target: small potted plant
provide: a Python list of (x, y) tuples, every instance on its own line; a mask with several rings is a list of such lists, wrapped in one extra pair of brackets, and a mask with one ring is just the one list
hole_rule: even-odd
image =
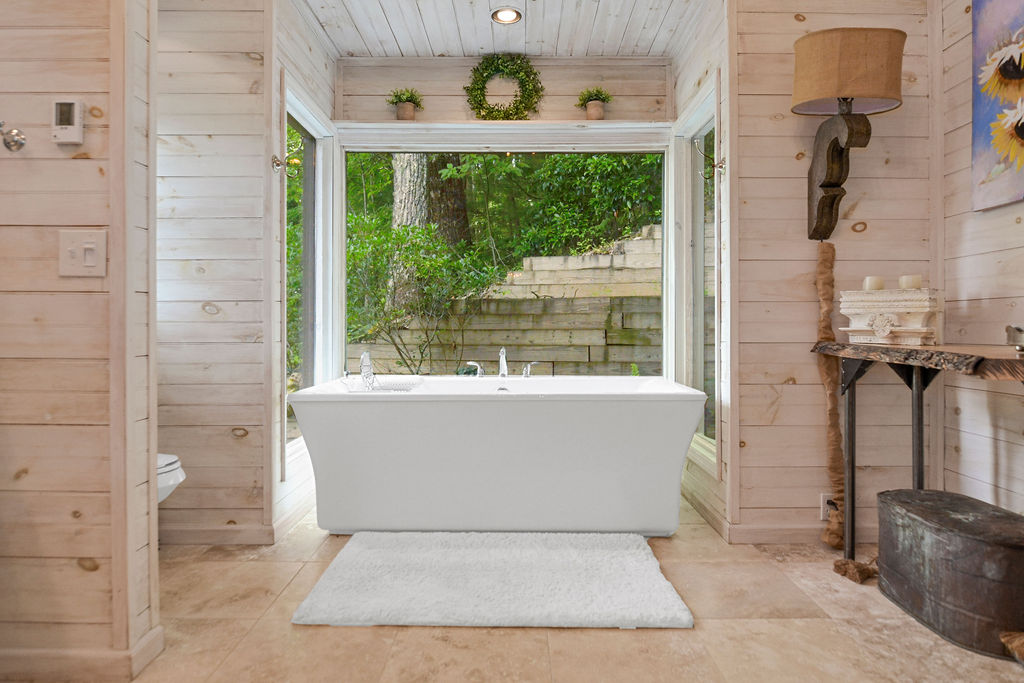
[(415, 120), (415, 109), (423, 109), (422, 100), (422, 95), (415, 89), (396, 89), (392, 91), (387, 99), (387, 103), (397, 107), (397, 120)]
[(577, 106), (586, 109), (586, 118), (589, 120), (600, 120), (604, 119), (604, 105), (612, 100), (612, 97), (605, 89), (599, 88), (586, 89), (580, 93)]

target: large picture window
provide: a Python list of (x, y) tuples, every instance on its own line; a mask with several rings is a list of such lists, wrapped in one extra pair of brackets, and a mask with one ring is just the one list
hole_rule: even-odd
[(510, 373), (529, 367), (534, 374), (581, 375), (663, 375), (662, 331), (664, 154), (660, 153), (560, 153), (350, 152), (346, 154), (346, 291), (347, 367), (354, 371), (363, 352), (369, 352), (377, 372), (430, 374), (497, 373), (499, 350), (505, 348)]

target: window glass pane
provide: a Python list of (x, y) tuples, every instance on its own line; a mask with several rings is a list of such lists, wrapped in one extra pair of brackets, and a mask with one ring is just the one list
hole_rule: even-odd
[(699, 379), (699, 387), (708, 395), (701, 432), (713, 440), (716, 435), (716, 372), (717, 270), (716, 247), (717, 240), (716, 219), (716, 170), (714, 166), (715, 150), (715, 132), (713, 128), (697, 139), (697, 144), (700, 154), (695, 155), (695, 165), (701, 192), (694, 223), (695, 277), (694, 290), (696, 299), (694, 309), (696, 317), (694, 326), (697, 331), (695, 342), (695, 374)]
[(348, 153), (347, 158), (347, 300), (348, 370), (356, 370), (361, 352), (370, 351), (377, 372), (431, 374), (476, 373), (470, 361), (480, 364), (488, 375), (498, 373), (499, 349), (506, 348), (509, 373), (519, 373), (532, 362), (532, 374), (585, 375), (662, 375), (662, 205), (663, 159), (662, 154), (466, 153)]
[[(286, 391), (291, 392), (313, 384), (313, 366), (315, 323), (314, 317), (315, 293), (315, 139), (290, 118), (287, 133), (286, 182), (286, 353)], [(287, 409), (287, 440), (291, 441), (301, 435), (290, 405)]]

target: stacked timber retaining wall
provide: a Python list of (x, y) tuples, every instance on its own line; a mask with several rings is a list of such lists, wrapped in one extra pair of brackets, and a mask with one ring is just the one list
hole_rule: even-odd
[[(479, 298), (460, 303), (455, 314), (441, 324), (435, 343), (431, 343), (420, 373), (451, 374), (470, 360), (482, 363), (488, 375), (496, 373), (499, 348), (505, 347), (511, 372), (519, 372), (523, 363), (535, 362), (534, 374), (577, 375), (630, 375), (634, 364), (641, 375), (659, 375), (662, 371), (662, 238), (660, 226), (647, 226), (637, 238), (614, 243), (607, 254), (525, 258), (522, 270), (510, 273), (504, 281)], [(356, 369), (361, 352), (370, 351), (376, 372), (409, 373), (393, 343), (381, 341), (348, 345), (348, 369)], [(422, 325), (414, 324), (399, 334), (410, 348), (425, 338)]]

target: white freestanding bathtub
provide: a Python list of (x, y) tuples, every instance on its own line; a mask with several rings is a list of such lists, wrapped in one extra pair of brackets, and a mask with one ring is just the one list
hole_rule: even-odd
[(318, 526), (337, 534), (365, 530), (444, 531), (553, 531), (632, 532), (651, 536), (672, 535), (678, 524), (681, 476), (687, 451), (704, 408), (705, 393), (657, 377), (437, 377), (377, 376), (383, 386), (418, 383), (409, 391), (366, 391), (359, 376), (338, 380), (295, 392), (290, 397), (315, 470)]

